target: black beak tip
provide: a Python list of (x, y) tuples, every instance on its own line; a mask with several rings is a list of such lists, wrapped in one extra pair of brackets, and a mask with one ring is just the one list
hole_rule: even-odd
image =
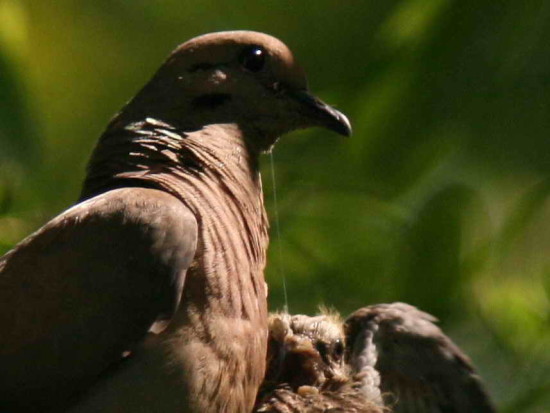
[(306, 117), (314, 121), (307, 126), (321, 126), (347, 137), (351, 136), (352, 132), (352, 128), (348, 119), (345, 115), (317, 98), (304, 89), (302, 90), (289, 90), (289, 94), (301, 104), (304, 109), (304, 113)]
[(332, 130), (346, 137), (350, 137), (352, 134), (352, 127), (350, 122), (346, 116), (340, 112), (336, 112), (336, 116), (335, 118), (336, 122)]

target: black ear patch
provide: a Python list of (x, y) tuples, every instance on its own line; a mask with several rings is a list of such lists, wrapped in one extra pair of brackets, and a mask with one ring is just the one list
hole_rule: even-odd
[(198, 63), (193, 65), (188, 69), (189, 74), (197, 71), (204, 71), (209, 70), (215, 67), (215, 65), (210, 63)]
[(193, 108), (204, 109), (213, 109), (218, 107), (222, 105), (226, 102), (232, 99), (232, 96), (229, 94), (213, 93), (215, 94), (207, 94), (199, 96), (193, 99), (192, 104)]

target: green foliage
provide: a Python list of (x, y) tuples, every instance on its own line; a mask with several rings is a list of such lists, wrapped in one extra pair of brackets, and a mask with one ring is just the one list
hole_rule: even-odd
[(266, 202), (274, 218), (273, 195), (277, 190), (280, 239), (273, 230), (267, 275), (272, 309), (284, 306), (283, 275), (291, 312), (314, 312), (321, 302), (345, 313), (370, 303), (399, 300), (415, 304), (439, 317), (445, 329), (470, 353), (505, 412), (541, 412), (549, 410), (550, 328), (550, 115), (550, 6), (545, 2), (423, 0), (340, 2), (321, 0), (315, 2), (175, 1), (116, 0), (39, 2), (28, 0), (0, 0), (0, 253), (75, 200), (90, 150), (110, 117), (142, 85), (176, 44), (202, 32), (239, 28), (259, 30), (276, 35), (290, 45), (310, 75), (311, 89), (350, 116), (356, 134), (347, 142), (320, 130), (300, 132), (284, 138), (274, 151), (277, 188), (271, 186), (269, 158), (264, 159)]

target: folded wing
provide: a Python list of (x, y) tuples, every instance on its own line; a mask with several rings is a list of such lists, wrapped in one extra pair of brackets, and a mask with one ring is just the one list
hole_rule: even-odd
[(195, 253), (197, 238), (197, 224), (195, 218), (181, 202), (171, 195), (154, 189), (138, 188), (125, 188), (110, 191), (77, 205), (61, 214), (22, 242), (0, 260), (0, 409), (42, 411), (68, 399), (90, 383), (113, 362), (119, 360), (123, 352), (131, 349), (157, 321), (168, 320), (178, 305), (186, 271)]

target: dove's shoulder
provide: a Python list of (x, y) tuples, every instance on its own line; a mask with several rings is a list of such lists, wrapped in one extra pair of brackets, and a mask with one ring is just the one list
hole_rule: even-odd
[(186, 270), (194, 257), (197, 240), (197, 221), (185, 205), (175, 197), (159, 190), (146, 188), (123, 188), (110, 191), (75, 205), (50, 221), (11, 250), (0, 260), (0, 325), (10, 334), (0, 334), (0, 382), (2, 388), (0, 400), (28, 401), (21, 394), (33, 387), (37, 400), (48, 399), (49, 388), (66, 388), (68, 393), (90, 380), (143, 336), (156, 320), (170, 317), (178, 304)]

